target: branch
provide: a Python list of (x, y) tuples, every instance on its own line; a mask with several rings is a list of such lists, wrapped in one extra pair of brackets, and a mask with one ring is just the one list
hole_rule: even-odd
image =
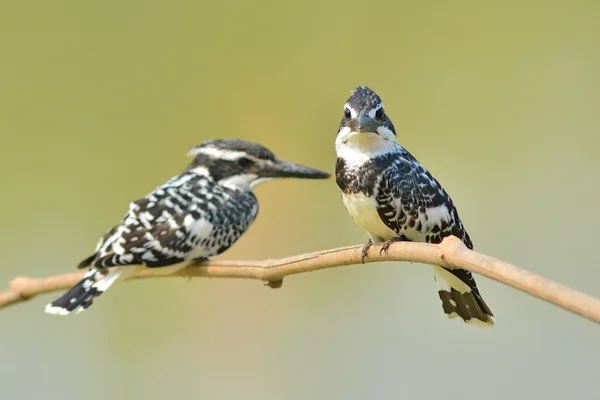
[[(600, 300), (587, 295), (492, 257), (470, 250), (457, 238), (450, 236), (437, 245), (411, 242), (399, 242), (391, 245), (387, 254), (380, 254), (381, 245), (375, 245), (370, 248), (365, 262), (390, 261), (406, 261), (437, 265), (449, 268), (462, 268), (495, 280), (549, 302), (600, 324)], [(278, 288), (286, 276), (323, 269), (361, 263), (361, 246), (352, 246), (305, 254), (286, 258), (255, 261), (224, 261), (220, 260), (182, 263), (170, 267), (138, 270), (127, 280), (172, 276), (189, 277), (244, 278), (261, 280), (271, 287)], [(18, 276), (10, 282), (8, 291), (0, 292), (0, 309), (27, 300), (41, 294), (68, 289), (82, 279), (85, 271), (36, 279)]]

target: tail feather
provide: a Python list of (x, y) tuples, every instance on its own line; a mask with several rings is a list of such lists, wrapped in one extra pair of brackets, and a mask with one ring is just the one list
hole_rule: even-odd
[(74, 311), (77, 313), (81, 312), (88, 308), (92, 303), (94, 298), (100, 295), (119, 279), (125, 277), (135, 270), (136, 266), (129, 266), (116, 268), (110, 271), (103, 269), (91, 268), (81, 281), (80, 281), (70, 289), (62, 296), (53, 302), (46, 305), (45, 312), (55, 315), (67, 315)]
[(442, 306), (444, 311), (450, 319), (459, 317), (468, 324), (484, 327), (489, 327), (494, 325), (495, 319), (493, 314), (481, 296), (475, 284), (474, 280), (470, 277), (469, 285), (450, 271), (438, 266), (433, 266), (435, 279), (439, 286), (439, 296), (442, 302)]

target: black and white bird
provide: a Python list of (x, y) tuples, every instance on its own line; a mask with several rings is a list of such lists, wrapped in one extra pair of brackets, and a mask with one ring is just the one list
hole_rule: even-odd
[(190, 260), (200, 260), (222, 253), (236, 242), (256, 218), (258, 211), (258, 203), (253, 191), (258, 183), (274, 178), (294, 178), (323, 179), (329, 177), (328, 173), (277, 158), (272, 152), (259, 144), (237, 139), (210, 140), (192, 148), (187, 155), (195, 156), (190, 165), (179, 175), (172, 178), (142, 199), (130, 204), (129, 210), (119, 225), (115, 226), (100, 239), (94, 254), (82, 261), (77, 268), (90, 268), (84, 278), (61, 297), (46, 306), (45, 312), (52, 314), (66, 315), (74, 311), (80, 312), (89, 307), (94, 299), (105, 291), (120, 278), (123, 279), (138, 268), (164, 267)]
[[(368, 234), (370, 238), (363, 248), (363, 262), (368, 249), (373, 242), (384, 242), (383, 252), (395, 241), (408, 241), (438, 243), (446, 236), (453, 235), (459, 238), (469, 249), (473, 248), (472, 242), (459, 217), (453, 201), (440, 184), (409, 152), (396, 143), (395, 128), (385, 112), (384, 105), (379, 96), (368, 87), (357, 87), (344, 105), (344, 115), (341, 121), (336, 141), (337, 160), (336, 165), (336, 181), (341, 191), (343, 201), (348, 211), (355, 220)], [(450, 270), (433, 265), (435, 279), (439, 287), (439, 294), (444, 312), (452, 319), (458, 317), (468, 323), (489, 327), (495, 323), (493, 314), (482, 298), (472, 274), (468, 271), (459, 269)]]

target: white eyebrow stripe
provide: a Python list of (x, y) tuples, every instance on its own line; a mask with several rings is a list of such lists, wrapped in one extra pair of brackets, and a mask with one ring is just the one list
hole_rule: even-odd
[(356, 118), (358, 114), (357, 113), (349, 104), (350, 103), (346, 103), (344, 106), (344, 109), (346, 109), (350, 110), (351, 116), (351, 118)]
[(368, 112), (368, 116), (371, 118), (375, 118), (375, 116), (376, 112), (380, 109), (384, 109), (384, 105), (383, 102), (380, 102), (376, 107)]
[(215, 158), (233, 161), (245, 156), (247, 155), (242, 152), (229, 150), (219, 149), (211, 147), (205, 147), (193, 150), (193, 155), (203, 154), (212, 157), (210, 158)]
[(244, 152), (231, 150), (221, 149), (216, 148), (212, 147), (205, 147), (201, 148), (191, 149), (188, 153), (188, 155), (193, 156), (200, 154), (206, 155), (212, 158), (224, 160), (233, 161), (237, 160), (243, 157), (247, 158), (255, 162), (261, 162), (266, 161), (257, 158)]

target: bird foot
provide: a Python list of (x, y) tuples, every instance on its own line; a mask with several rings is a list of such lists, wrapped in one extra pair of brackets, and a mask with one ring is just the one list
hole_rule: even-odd
[(361, 253), (361, 261), (364, 265), (365, 262), (365, 259), (367, 255), (369, 249), (373, 244), (372, 238), (371, 240), (370, 237), (367, 242), (363, 245)]
[(402, 236), (396, 237), (393, 238), (383, 243), (383, 244), (380, 250), (380, 255), (381, 255), (385, 252), (387, 255), (390, 245), (395, 242), (409, 241), (403, 234)]

